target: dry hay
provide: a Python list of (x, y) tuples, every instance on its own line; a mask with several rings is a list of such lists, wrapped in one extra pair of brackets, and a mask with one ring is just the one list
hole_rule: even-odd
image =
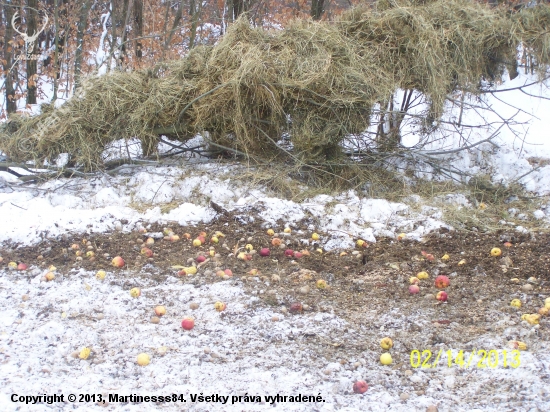
[[(66, 103), (62, 109), (48, 110), (33, 119), (14, 116), (0, 130), (0, 149), (16, 160), (53, 160), (61, 153), (70, 153), (74, 162), (89, 169), (102, 167), (101, 152), (108, 143), (118, 139), (136, 136), (142, 140), (145, 153), (153, 153), (160, 133), (185, 141), (196, 133), (207, 131), (214, 142), (260, 158), (272, 160), (282, 155), (292, 163), (307, 164), (340, 175), (349, 175), (352, 169), (346, 168), (341, 143), (347, 135), (360, 133), (367, 128), (374, 107), (379, 107), (398, 89), (415, 89), (424, 93), (430, 103), (430, 117), (435, 120), (442, 115), (445, 99), (454, 89), (477, 93), (489, 83), (501, 80), (505, 66), (513, 75), (516, 71), (516, 52), (518, 45), (524, 44), (533, 52), (540, 71), (545, 73), (550, 59), (550, 6), (544, 5), (514, 13), (502, 8), (493, 9), (473, 1), (455, 0), (381, 0), (374, 7), (362, 6), (350, 10), (333, 23), (295, 20), (280, 32), (251, 28), (244, 16), (239, 19), (215, 46), (202, 46), (191, 51), (186, 58), (149, 70), (127, 73), (116, 72), (89, 80), (85, 94)], [(282, 150), (276, 143), (284, 132), (290, 133), (293, 149), (291, 154)], [(47, 130), (37, 137), (38, 129)]]

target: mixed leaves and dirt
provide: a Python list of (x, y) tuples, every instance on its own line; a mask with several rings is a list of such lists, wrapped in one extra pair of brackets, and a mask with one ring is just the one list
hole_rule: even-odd
[[(126, 310), (133, 311), (135, 325), (147, 324), (148, 332), (138, 333), (137, 342), (162, 326), (176, 341), (183, 332), (179, 323), (184, 316), (194, 314), (193, 301), (201, 292), (237, 288), (249, 299), (244, 305), (226, 300), (227, 309), (217, 314), (213, 303), (200, 306), (208, 315), (198, 316), (194, 333), (203, 334), (224, 347), (217, 353), (206, 347), (198, 359), (221, 366), (244, 359), (253, 359), (252, 367), (269, 370), (282, 366), (318, 372), (317, 378), (304, 373), (304, 388), (318, 387), (309, 381), (342, 382), (342, 372), (349, 381), (331, 387), (331, 392), (355, 400), (350, 381), (363, 378), (376, 393), (387, 392), (394, 397), (370, 399), (381, 404), (398, 402), (396, 408), (439, 406), (442, 411), (458, 402), (466, 409), (480, 405), (514, 408), (521, 406), (540, 407), (550, 400), (548, 389), (541, 385), (533, 392), (528, 385), (549, 382), (550, 373), (548, 316), (540, 316), (535, 323), (522, 320), (522, 314), (536, 314), (550, 295), (550, 235), (543, 233), (520, 234), (516, 232), (482, 233), (439, 230), (422, 241), (382, 238), (350, 250), (324, 250), (323, 243), (328, 235), (320, 232), (314, 241), (311, 222), (305, 221), (286, 230), (282, 223), (271, 228), (276, 232), (270, 236), (259, 215), (244, 222), (242, 216), (224, 214), (206, 226), (191, 227), (150, 225), (140, 230), (127, 231), (124, 225), (114, 233), (46, 239), (34, 247), (12, 247), (2, 249), (1, 278), (23, 282), (38, 276), (44, 296), (55, 291), (56, 286), (77, 277), (86, 290), (117, 288), (125, 290)], [(227, 328), (248, 328), (234, 345), (221, 345), (228, 332), (205, 323), (213, 316)], [(513, 351), (513, 341), (525, 342), (526, 350), (520, 352), (521, 365), (503, 366), (502, 350)], [(480, 350), (499, 352), (498, 366), (491, 368), (480, 354), (468, 368), (465, 364), (471, 352)], [(380, 366), (380, 339), (387, 336), (393, 340), (392, 365)], [(447, 302), (437, 301), (434, 280), (439, 274), (450, 278)], [(150, 305), (146, 308), (135, 303), (144, 298), (166, 307), (171, 316), (151, 321), (154, 314)], [(70, 319), (90, 323), (102, 320), (100, 304), (91, 315), (63, 314)], [(95, 344), (91, 360), (100, 364), (114, 354)], [(419, 280), (419, 294), (409, 294), (410, 278), (424, 270), (430, 278)], [(431, 368), (413, 367), (417, 360), (410, 355), (417, 349), (424, 365), (431, 366), (438, 352), (442, 353), (440, 364)], [(28, 271), (7, 270), (6, 265), (12, 261), (29, 265)], [(187, 356), (180, 345), (174, 342), (167, 348), (181, 359)], [(125, 260), (124, 268), (113, 268), (110, 263), (116, 255)], [(141, 296), (132, 300), (129, 290), (141, 286)], [(193, 247), (193, 240), (205, 233), (205, 244)], [(105, 269), (109, 274), (104, 280), (97, 280), (94, 273)], [(249, 330), (255, 316), (263, 317), (265, 322)], [(50, 306), (43, 311), (45, 319), (59, 311)], [(51, 269), (56, 277), (50, 283), (42, 276)], [(21, 306), (30, 305), (39, 296), (27, 296)], [(150, 259), (141, 252), (145, 246), (154, 253)], [(188, 275), (185, 268), (197, 266), (197, 274)], [(509, 304), (514, 298), (521, 301), (520, 309)], [(269, 248), (269, 256), (259, 256), (261, 248)], [(336, 399), (333, 407), (344, 406), (346, 401)], [(490, 255), (493, 248), (500, 248), (499, 256)], [(5, 362), (9, 361), (5, 347), (1, 352)], [(431, 351), (433, 358), (426, 360), (426, 350)], [(203, 255), (205, 263), (197, 263), (197, 257)], [(176, 297), (178, 287), (186, 297)], [(231, 269), (232, 276), (222, 273), (225, 269)], [(449, 349), (452, 355), (450, 363), (446, 356)]]

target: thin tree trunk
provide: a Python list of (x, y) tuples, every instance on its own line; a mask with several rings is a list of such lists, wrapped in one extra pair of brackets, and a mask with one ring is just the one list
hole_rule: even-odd
[(320, 20), (324, 12), (324, 4), (325, 0), (312, 0), (311, 7), (311, 11), (310, 13), (313, 20)]
[[(134, 11), (135, 35), (134, 37), (138, 38), (143, 36), (143, 0), (135, 0)], [(142, 45), (141, 40), (136, 40), (135, 45), (135, 56), (138, 61), (141, 61), (142, 57)]]
[(199, 16), (199, 11), (201, 8), (201, 0), (199, 0), (198, 7), (197, 9), (195, 0), (190, 0), (189, 12), (191, 23), (189, 46), (190, 51), (195, 45), (196, 33), (198, 24)]
[(75, 67), (74, 78), (75, 90), (80, 86), (81, 70), (82, 66), (84, 42), (84, 37), (87, 27), (88, 16), (91, 2), (90, 0), (87, 0), (82, 3), (77, 29), (77, 35), (76, 42), (77, 46), (75, 54)]
[(115, 52), (118, 43), (116, 27), (117, 25), (117, 5), (118, 1), (112, 0), (111, 3), (111, 44), (109, 56), (109, 60), (106, 68), (108, 73), (111, 69), (111, 60)]
[(54, 45), (54, 84), (53, 89), (52, 102), (55, 102), (57, 100), (59, 73), (59, 68), (58, 70), (59, 64), (59, 4), (60, 0), (54, 0), (54, 28), (55, 32)]
[(6, 110), (8, 114), (16, 112), (17, 106), (15, 96), (15, 90), (14, 86), (15, 78), (14, 74), (17, 69), (15, 66), (13, 59), (13, 49), (14, 31), (11, 22), (14, 12), (14, 8), (11, 4), (11, 0), (6, 0), (4, 4), (4, 15), (6, 20), (4, 44), (4, 59), (5, 85), (5, 92)]
[[(36, 104), (36, 100), (37, 62), (34, 58), (26, 60), (27, 72), (27, 96), (26, 100), (27, 104)], [(28, 11), (27, 22), (27, 34), (32, 35), (37, 31), (37, 20), (38, 0), (28, 0), (27, 3), (29, 7), (27, 10)], [(32, 57), (37, 54), (37, 41), (34, 41), (31, 49), (27, 51), (27, 56), (32, 55)]]
[(183, 13), (183, 0), (180, 0), (172, 26), (172, 28), (168, 34), (165, 41), (164, 50), (167, 51), (169, 47), (175, 31), (180, 23)]
[(125, 57), (127, 57), (127, 52), (126, 41), (128, 34), (128, 26), (130, 21), (131, 13), (132, 15), (133, 1), (131, 0), (124, 0), (122, 16), (125, 16), (122, 29), (121, 38), (121, 42), (119, 60), (119, 66), (123, 66)]

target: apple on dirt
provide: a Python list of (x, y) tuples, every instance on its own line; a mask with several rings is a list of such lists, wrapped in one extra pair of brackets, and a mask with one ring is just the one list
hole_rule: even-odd
[(140, 353), (137, 357), (137, 364), (140, 366), (147, 366), (150, 362), (150, 357), (148, 354), (144, 353)]
[(290, 312), (293, 313), (299, 313), (303, 312), (303, 305), (299, 302), (295, 302), (290, 305)]
[(13, 270), (15, 270), (17, 268), (18, 264), (15, 262), (12, 261), (8, 263), (8, 269)]
[(150, 246), (154, 244), (155, 242), (154, 238), (150, 237), (145, 241), (146, 246), (147, 245)]
[(322, 279), (318, 279), (316, 282), (316, 287), (319, 289), (326, 289), (328, 285), (326, 281), (327, 280)]
[(261, 248), (259, 252), (259, 255), (263, 257), (271, 256), (270, 255), (270, 249), (268, 248)]
[(435, 259), (436, 258), (432, 255), (434, 254), (430, 254), (424, 251), (421, 251), (422, 256), (427, 260), (431, 262), (433, 262)]
[(268, 229), (266, 233), (267, 233), (268, 236), (274, 236), (275, 233), (273, 229)]
[(497, 257), (501, 256), (502, 252), (500, 248), (494, 247), (496, 248), (492, 248), (490, 252), (491, 256), (496, 257)]
[(140, 253), (148, 258), (154, 257), (153, 256), (154, 254), (152, 250), (146, 247), (145, 247), (141, 249)]
[(302, 252), (294, 251), (293, 256), (295, 259), (299, 259), (303, 257), (303, 253)]
[(438, 276), (437, 276), (434, 283), (435, 287), (439, 289), (443, 289), (449, 287), (450, 283), (450, 281), (448, 277), (444, 275), (440, 275)]
[(226, 303), (220, 301), (216, 301), (218, 302), (215, 302), (214, 307), (218, 312), (221, 312), (225, 310), (227, 306)]
[(271, 242), (273, 246), (277, 247), (281, 245), (282, 243), (281, 239), (279, 238), (273, 238)]
[(418, 285), (414, 284), (409, 286), (409, 293), (414, 295), (419, 293), (420, 291), (420, 289)]
[(20, 262), (17, 266), (17, 270), (23, 271), (28, 269), (28, 268), (27, 264)]
[(427, 279), (429, 278), (429, 274), (425, 271), (420, 271), (422, 272), (417, 273), (416, 277), (421, 280)]
[(448, 294), (444, 291), (439, 291), (436, 296), (436, 299), (441, 302), (446, 302), (448, 298)]
[(353, 392), (357, 394), (361, 394), (365, 393), (368, 389), (368, 385), (365, 381), (361, 380), (357, 381), (353, 384)]
[(291, 249), (286, 249), (288, 250), (285, 250), (284, 254), (286, 255), (284, 256), (291, 257), (292, 257), (294, 253), (295, 252)]
[(368, 247), (368, 243), (362, 239), (358, 239), (356, 243), (357, 246), (362, 248), (366, 248)]
[(381, 345), (382, 349), (387, 350), (391, 349), (393, 346), (393, 342), (391, 338), (387, 337), (384, 337), (380, 342), (380, 347)]
[(160, 306), (156, 306), (154, 309), (155, 314), (160, 317), (166, 314), (166, 310), (165, 306), (159, 305)]
[(112, 266), (119, 268), (122, 268), (125, 264), (125, 262), (122, 257), (118, 256), (116, 256), (116, 257), (112, 259)]
[(193, 240), (192, 245), (196, 247), (200, 247), (202, 245), (202, 241), (198, 238), (197, 238)]
[(55, 279), (55, 274), (53, 272), (49, 272), (45, 274), (46, 281), (51, 281)]
[(195, 258), (196, 262), (200, 264), (201, 263), (205, 262), (206, 261), (206, 257), (204, 255), (200, 255)]
[(99, 270), (96, 274), (96, 278), (99, 280), (104, 280), (106, 276), (106, 272), (103, 270)]
[(190, 317), (186, 317), (182, 320), (181, 325), (184, 330), (189, 330), (193, 329), (194, 325), (194, 318)]
[(393, 361), (392, 357), (390, 353), (386, 352), (387, 353), (383, 353), (380, 357), (380, 361), (382, 365), (390, 365)]
[(409, 279), (409, 283), (412, 285), (418, 284), (420, 280), (419, 279), (418, 277), (410, 277)]
[(218, 244), (219, 242), (219, 238), (216, 236), (212, 236), (210, 240), (210, 242), (214, 244)]
[(140, 296), (141, 295), (141, 291), (140, 288), (136, 287), (130, 290), (130, 296), (134, 298), (136, 298)]

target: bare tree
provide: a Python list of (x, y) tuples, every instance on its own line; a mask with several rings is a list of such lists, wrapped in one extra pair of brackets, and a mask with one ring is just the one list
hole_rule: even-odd
[(324, 4), (325, 0), (312, 0), (311, 7), (311, 17), (315, 20), (320, 20), (325, 10), (324, 9)]
[[(26, 100), (27, 104), (36, 104), (36, 99), (37, 61), (33, 58), (28, 58), (26, 62), (27, 70), (27, 95)], [(37, 33), (38, 0), (28, 0), (27, 3), (28, 7), (27, 12), (27, 33)], [(28, 57), (34, 57), (37, 52), (37, 41), (25, 45), (28, 47), (27, 54)]]
[(11, 22), (14, 14), (14, 7), (11, 0), (6, 0), (4, 4), (4, 14), (6, 22), (5, 26), (4, 53), (3, 63), (5, 76), (5, 92), (6, 110), (8, 114), (16, 112), (17, 106), (15, 96), (15, 89), (14, 84), (16, 80), (15, 74), (16, 72), (16, 63), (13, 58), (14, 32)]
[[(143, 0), (135, 0), (134, 9), (133, 7), (134, 13), (135, 33), (134, 38), (141, 38), (143, 35)], [(140, 61), (142, 57), (142, 43), (140, 40), (136, 40), (135, 45), (135, 56), (138, 61)]]
[(90, 0), (85, 0), (81, 6), (79, 20), (77, 26), (77, 30), (76, 47), (75, 56), (74, 77), (75, 89), (80, 86), (80, 79), (81, 75), (82, 63), (84, 52), (84, 37), (87, 27), (88, 16), (91, 2)]

